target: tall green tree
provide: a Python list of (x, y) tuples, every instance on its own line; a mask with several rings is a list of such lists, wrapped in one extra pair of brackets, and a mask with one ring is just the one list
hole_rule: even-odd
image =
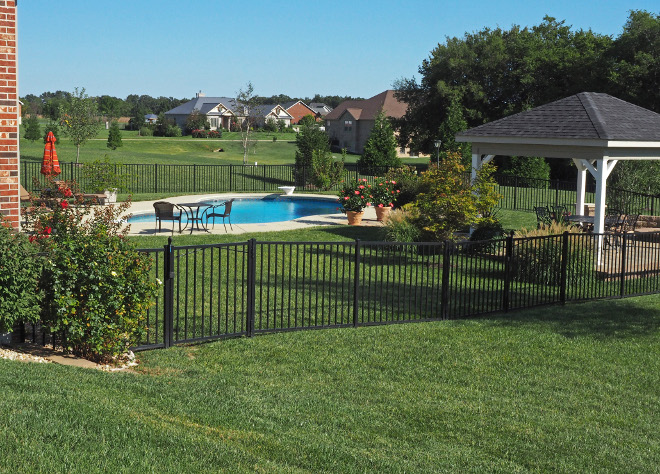
[(38, 119), (36, 115), (30, 115), (26, 121), (24, 138), (33, 142), (41, 138), (41, 128)]
[(80, 148), (87, 140), (96, 136), (100, 128), (100, 124), (97, 107), (95, 101), (86, 94), (84, 88), (80, 89), (76, 88), (71, 96), (69, 106), (61, 109), (60, 115), (61, 121), (64, 126), (64, 132), (71, 139), (77, 150), (76, 159), (76, 163), (79, 163)]
[(382, 108), (378, 113), (375, 118), (374, 126), (366, 143), (364, 149), (362, 156), (358, 159), (357, 163), (362, 173), (381, 175), (385, 173), (387, 168), (391, 167), (396, 168), (402, 166), (401, 160), (397, 157), (397, 144), (393, 129)]
[(315, 124), (310, 126), (303, 126), (296, 137), (296, 150), (295, 154), (296, 176), (296, 183), (300, 186), (311, 182), (312, 176), (312, 166), (315, 152), (324, 157), (330, 150), (329, 138), (326, 132), (320, 129), (318, 125)]
[(614, 42), (612, 46), (611, 55), (614, 62), (610, 72), (610, 79), (612, 83), (613, 94), (618, 97), (654, 111), (660, 112), (660, 14), (655, 14), (644, 11), (631, 11), (622, 33)]
[(123, 146), (122, 139), (121, 131), (120, 131), (118, 123), (115, 121), (113, 121), (110, 126), (108, 136), (107, 147), (115, 151), (119, 147)]
[(401, 144), (410, 144), (414, 151), (432, 153), (442, 125), (446, 120), (453, 100), (458, 100), (469, 128), (583, 91), (601, 91), (606, 88), (608, 67), (611, 62), (608, 52), (612, 42), (611, 37), (582, 30), (574, 31), (562, 21), (546, 16), (540, 25), (528, 29), (515, 25), (508, 30), (485, 28), (479, 32), (467, 33), (461, 38), (447, 38), (444, 44), (439, 44), (418, 69), (422, 79), (401, 79), (395, 83), (397, 98), (408, 103), (408, 109), (403, 119), (397, 122)]

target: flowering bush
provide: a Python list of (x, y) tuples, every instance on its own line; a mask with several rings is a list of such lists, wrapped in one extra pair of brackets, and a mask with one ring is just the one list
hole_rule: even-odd
[(128, 348), (138, 343), (143, 338), (147, 311), (151, 305), (157, 286), (150, 276), (151, 259), (147, 255), (137, 252), (134, 245), (123, 236), (126, 231), (122, 217), (131, 202), (126, 202), (116, 206), (87, 206), (66, 186), (58, 187), (51, 183), (51, 193), (42, 195), (38, 206), (32, 206), (23, 211), (31, 238), (47, 255), (40, 286), (45, 295), (41, 321), (52, 330), (63, 335), (65, 349), (77, 355), (99, 361), (107, 361), (126, 352)]
[(203, 129), (193, 129), (191, 132), (192, 137), (195, 138), (207, 138), (209, 133), (207, 130)]
[(382, 178), (376, 178), (376, 181), (371, 189), (371, 202), (374, 207), (393, 207), (399, 195), (400, 191), (395, 180), (389, 180)]
[(338, 202), (340, 204), (342, 212), (352, 211), (359, 212), (363, 210), (367, 206), (371, 205), (372, 190), (372, 186), (368, 184), (367, 179), (358, 179), (345, 184), (338, 194), (339, 197)]

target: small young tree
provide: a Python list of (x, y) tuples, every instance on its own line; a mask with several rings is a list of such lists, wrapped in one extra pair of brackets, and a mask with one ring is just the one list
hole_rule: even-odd
[(342, 156), (340, 161), (336, 161), (329, 151), (314, 150), (312, 153), (312, 183), (318, 188), (324, 191), (328, 191), (343, 179), (345, 172), (344, 168), (346, 153), (345, 148), (342, 152)]
[(115, 120), (110, 126), (107, 144), (107, 147), (113, 150), (123, 145), (122, 140), (122, 136), (118, 124)]
[(70, 103), (66, 109), (62, 108), (60, 117), (63, 124), (65, 132), (71, 139), (77, 150), (76, 159), (77, 164), (79, 161), (80, 147), (89, 139), (95, 137), (99, 131), (100, 125), (98, 117), (96, 103), (86, 94), (84, 88), (81, 89), (75, 88), (73, 94), (71, 94)]
[(254, 92), (254, 87), (249, 81), (245, 88), (238, 91), (233, 104), (237, 109), (242, 120), (237, 125), (241, 133), (241, 144), (243, 148), (243, 165), (247, 165), (249, 152), (256, 146), (257, 142), (252, 136), (256, 119), (256, 114), (258, 105), (257, 101), (257, 97)]
[(316, 125), (316, 121), (314, 116), (310, 114), (304, 116), (299, 120), (298, 124), (302, 127), (307, 127), (314, 126)]
[(328, 135), (317, 126), (313, 125), (308, 127), (303, 127), (296, 137), (296, 145), (297, 149), (295, 154), (296, 176), (296, 181), (297, 185), (301, 186), (310, 182), (312, 171), (313, 154), (315, 151), (323, 153), (330, 151), (330, 148)]
[(392, 127), (383, 110), (376, 115), (374, 126), (368, 139), (365, 145), (363, 154), (357, 162), (361, 172), (369, 174), (385, 174), (386, 168), (393, 167), (399, 167), (402, 165), (401, 161), (397, 156), (397, 144)]
[(33, 142), (41, 138), (41, 129), (36, 115), (30, 115), (26, 121), (24, 138)]

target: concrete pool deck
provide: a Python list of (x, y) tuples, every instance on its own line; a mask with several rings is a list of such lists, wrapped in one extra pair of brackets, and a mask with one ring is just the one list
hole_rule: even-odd
[[(195, 235), (212, 234), (240, 234), (252, 232), (267, 232), (299, 229), (318, 226), (330, 226), (347, 225), (347, 219), (344, 214), (338, 213), (303, 217), (290, 221), (250, 224), (240, 224), (232, 223), (233, 231), (228, 224), (226, 233), (221, 219), (216, 219), (215, 228), (209, 227), (208, 231), (196, 229), (191, 232)], [(222, 194), (188, 195), (159, 199), (176, 204), (217, 200), (227, 200), (233, 198), (262, 198), (268, 196), (282, 196), (282, 193), (225, 193)], [(157, 231), (157, 224), (155, 220), (146, 222), (131, 223), (128, 235), (138, 235), (147, 236), (172, 234), (172, 222), (168, 221), (162, 222), (162, 231)], [(134, 215), (154, 213), (153, 201), (140, 201), (133, 203), (127, 212)], [(383, 224), (377, 221), (374, 207), (367, 207), (362, 222), (362, 226), (380, 226)], [(324, 199), (332, 202), (337, 202), (337, 197), (330, 195), (304, 194), (295, 194), (289, 197), (298, 198)], [(182, 234), (178, 234), (178, 222), (174, 222), (174, 235), (180, 235), (191, 234), (190, 227), (183, 230)]]

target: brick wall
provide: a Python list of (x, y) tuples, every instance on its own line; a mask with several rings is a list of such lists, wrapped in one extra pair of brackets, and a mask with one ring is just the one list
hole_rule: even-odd
[(18, 106), (17, 33), (16, 5), (14, 0), (0, 0), (0, 215), (8, 218), (13, 226), (18, 228), (20, 203), (19, 198), (19, 154), (18, 123), (19, 111)]

